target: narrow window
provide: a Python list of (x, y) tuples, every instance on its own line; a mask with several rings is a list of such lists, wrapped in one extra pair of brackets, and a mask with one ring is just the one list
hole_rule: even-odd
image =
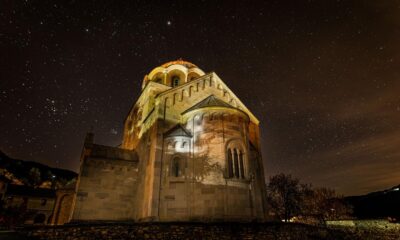
[(228, 149), (227, 154), (228, 163), (227, 161), (228, 173), (228, 177), (231, 178), (233, 177), (233, 169), (232, 154), (231, 149)]
[(237, 150), (235, 147), (234, 152), (234, 160), (235, 176), (237, 178), (239, 178), (239, 168), (238, 157)]
[(179, 158), (174, 158), (173, 165), (173, 174), (175, 177), (179, 177), (179, 172), (180, 168), (179, 163)]
[(240, 172), (240, 177), (242, 178), (246, 177), (244, 175), (244, 168), (243, 155), (242, 151), (239, 151), (239, 156)]
[(180, 82), (180, 80), (178, 76), (173, 76), (172, 79), (172, 87), (178, 86)]

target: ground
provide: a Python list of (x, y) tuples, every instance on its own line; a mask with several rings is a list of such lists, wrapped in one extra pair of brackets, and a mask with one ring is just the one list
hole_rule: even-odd
[[(332, 240), (348, 239), (355, 240), (386, 240), (391, 240), (400, 239), (400, 232), (398, 229), (394, 231), (388, 231), (376, 229), (362, 230), (348, 228), (337, 228), (317, 227), (303, 224), (267, 223), (202, 223), (177, 222), (173, 223), (95, 223), (53, 227), (29, 227), (18, 229), (31, 239), (94, 239), (98, 240), (105, 239), (271, 239), (284, 240), (288, 239), (293, 240), (323, 239)], [(12, 235), (8, 233), (8, 235), (0, 235), (3, 240), (3, 236), (14, 237), (8, 239), (25, 239), (16, 237), (16, 233)]]

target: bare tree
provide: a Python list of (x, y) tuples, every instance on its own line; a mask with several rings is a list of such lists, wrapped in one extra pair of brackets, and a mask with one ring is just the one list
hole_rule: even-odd
[(267, 187), (267, 197), (270, 205), (271, 205), (273, 213), (278, 216), (286, 222), (288, 222), (291, 217), (300, 213), (301, 207), (302, 196), (301, 187), (298, 179), (294, 178), (290, 175), (286, 175), (282, 173), (277, 175), (270, 177), (268, 186)]
[(333, 189), (325, 188), (312, 188), (312, 186), (308, 184), (301, 184), (298, 178), (292, 178), (292, 176), (281, 173), (277, 175), (270, 177), (269, 183), (267, 187), (267, 197), (268, 201), (271, 206), (271, 211), (281, 219), (287, 222), (294, 216), (298, 217), (298, 220), (308, 223), (325, 224), (326, 220), (349, 218), (352, 212), (351, 208)]

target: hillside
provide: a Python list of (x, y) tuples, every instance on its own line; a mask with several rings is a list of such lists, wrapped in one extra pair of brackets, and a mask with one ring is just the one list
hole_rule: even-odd
[(365, 195), (359, 196), (354, 196), (346, 197), (346, 201), (347, 201), (354, 206), (354, 215), (358, 218), (362, 219), (373, 218), (386, 218), (390, 216), (400, 217), (400, 185), (398, 185), (386, 190), (374, 192)]
[(4, 176), (8, 179), (15, 184), (31, 186), (36, 187), (49, 187), (53, 184), (58, 187), (61, 187), (70, 182), (75, 180), (78, 174), (72, 171), (58, 168), (53, 168), (43, 164), (35, 162), (16, 159), (11, 158), (1, 151), (0, 152), (0, 174)]

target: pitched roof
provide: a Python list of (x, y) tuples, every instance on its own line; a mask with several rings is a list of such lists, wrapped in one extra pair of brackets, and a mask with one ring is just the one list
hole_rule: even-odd
[(191, 111), (197, 109), (211, 107), (218, 107), (235, 108), (229, 104), (219, 99), (213, 95), (211, 95), (209, 96), (203, 100), (189, 108), (182, 113), (183, 114)]
[(93, 144), (92, 149), (90, 155), (92, 157), (97, 157), (102, 158), (113, 159), (131, 161), (138, 161), (138, 156), (136, 152), (132, 150), (124, 149), (116, 147), (106, 146), (97, 144)]
[(169, 137), (176, 136), (192, 137), (191, 133), (179, 124), (178, 124), (166, 132), (165, 131), (164, 135)]

